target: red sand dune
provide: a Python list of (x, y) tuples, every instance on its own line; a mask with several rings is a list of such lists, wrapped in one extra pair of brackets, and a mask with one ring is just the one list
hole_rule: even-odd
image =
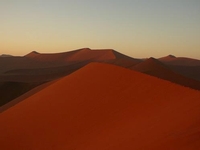
[(131, 69), (136, 70), (140, 72), (141, 72), (157, 77), (166, 80), (182, 85), (188, 87), (198, 90), (200, 90), (200, 81), (195, 80), (184, 76), (173, 71), (167, 66), (162, 63), (156, 59), (154, 58), (150, 58), (145, 61), (138, 64), (132, 67), (131, 68)]
[(187, 88), (150, 76), (144, 74), (108, 64), (91, 63), (83, 68), (60, 80), (44, 89), (4, 112), (0, 114), (0, 141), (1, 149), (10, 150), (16, 149), (59, 150), (73, 149), (80, 150), (165, 150), (196, 150), (200, 148), (200, 92)]
[[(119, 57), (124, 57), (125, 55), (119, 53), (111, 49), (104, 49), (96, 50), (92, 50), (88, 48), (85, 48), (81, 49), (68, 52), (59, 53), (47, 54), (41, 54), (37, 52), (34, 51), (24, 57), (33, 58), (39, 61), (53, 61), (72, 62), (83, 61), (87, 60), (94, 61), (102, 61), (106, 60), (115, 59)], [(126, 57), (128, 57), (127, 55)]]
[(85, 50), (83, 49), (79, 50), (76, 50), (67, 52), (59, 53), (42, 54), (35, 51), (32, 52), (24, 56), (24, 57), (31, 58), (35, 60), (42, 61), (50, 61), (48, 62), (53, 61), (57, 61), (62, 62), (66, 60), (72, 56), (74, 54), (82, 50)]
[(80, 49), (67, 52), (60, 53), (44, 54), (39, 53), (34, 51), (26, 55), (25, 57), (31, 58), (35, 60), (41, 61), (45, 61), (52, 62), (52, 61), (57, 62), (72, 62), (89, 61), (104, 61), (118, 59), (125, 59), (130, 60), (134, 59), (130, 57), (122, 54), (114, 50), (110, 49), (94, 49), (92, 50), (88, 48), (84, 48)]
[[(132, 58), (117, 52), (113, 50), (108, 49), (102, 50), (92, 50), (88, 48), (81, 49), (67, 52), (50, 54), (41, 54), (35, 51), (28, 54), (23, 57), (15, 57), (15, 56), (7, 58), (0, 57), (0, 82), (17, 82), (17, 83), (21, 82), (31, 84), (35, 82), (42, 83), (58, 79), (67, 75), (77, 70), (91, 62), (105, 62), (114, 64), (126, 67), (127, 66), (133, 65), (141, 61), (140, 60)], [(13, 94), (9, 92), (4, 92), (4, 95), (0, 97), (8, 97), (1, 101), (7, 102), (11, 100), (10, 98), (16, 98), (16, 96), (19, 96), (19, 93), (23, 93), (23, 89), (17, 88), (18, 94)], [(17, 86), (12, 86), (15, 87)]]
[(176, 57), (172, 55), (170, 55), (165, 57), (159, 58), (160, 61), (169, 65), (173, 65), (186, 66), (200, 66), (200, 60), (190, 58), (182, 57)]

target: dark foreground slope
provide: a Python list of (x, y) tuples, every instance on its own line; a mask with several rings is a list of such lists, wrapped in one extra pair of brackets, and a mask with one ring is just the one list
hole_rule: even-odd
[(0, 107), (11, 101), (17, 97), (21, 95), (22, 95), (35, 87), (36, 87), (42, 83), (31, 83), (15, 82), (0, 82)]
[(54, 83), (11, 108), (0, 114), (0, 148), (7, 150), (19, 149), (56, 150), (76, 149), (77, 150), (120, 150), (124, 149), (129, 150), (161, 150), (165, 149), (176, 150), (196, 150), (200, 148), (200, 108), (200, 92), (187, 88), (150, 76), (108, 64), (91, 63), (83, 68), (68, 76)]

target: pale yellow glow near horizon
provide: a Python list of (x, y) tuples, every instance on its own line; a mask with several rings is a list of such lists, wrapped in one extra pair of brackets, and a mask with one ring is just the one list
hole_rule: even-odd
[(37, 1), (21, 0), (17, 1), (11, 0), (10, 1), (2, 0), (0, 3), (0, 16), (1, 22), (0, 26), (1, 30), (0, 43), (0, 55), (2, 54), (21, 55), (22, 56), (34, 50), (43, 53), (54, 53), (68, 51), (86, 47), (93, 49), (114, 49), (124, 54), (137, 58), (152, 57), (160, 57), (172, 54), (176, 56), (182, 56), (200, 59), (200, 16), (200, 1), (193, 0), (189, 1), (184, 0), (164, 1), (149, 0), (151, 1), (143, 0), (139, 1), (135, 0), (116, 1), (110, 0), (106, 2), (86, 0), (80, 1), (68, 1), (64, 2), (59, 0), (57, 1), (45, 0)]

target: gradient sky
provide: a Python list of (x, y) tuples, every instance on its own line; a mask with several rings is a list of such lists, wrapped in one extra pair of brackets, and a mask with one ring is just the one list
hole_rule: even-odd
[(42, 53), (53, 52), (60, 52), (77, 49), (85, 47), (95, 48), (111, 48), (128, 55), (139, 58), (152, 56), (157, 57), (164, 56), (170, 54), (178, 56), (186, 56), (200, 59), (200, 0), (0, 0), (0, 54), (24, 55), (34, 50)]

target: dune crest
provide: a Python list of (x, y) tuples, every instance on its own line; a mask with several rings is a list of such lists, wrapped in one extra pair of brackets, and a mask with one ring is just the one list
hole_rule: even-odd
[(170, 55), (163, 57), (159, 58), (159, 60), (165, 61), (169, 61), (173, 60), (177, 58), (176, 56), (170, 54)]
[(33, 51), (28, 54), (24, 56), (26, 57), (34, 57), (40, 54), (40, 53), (37, 52), (37, 51)]

